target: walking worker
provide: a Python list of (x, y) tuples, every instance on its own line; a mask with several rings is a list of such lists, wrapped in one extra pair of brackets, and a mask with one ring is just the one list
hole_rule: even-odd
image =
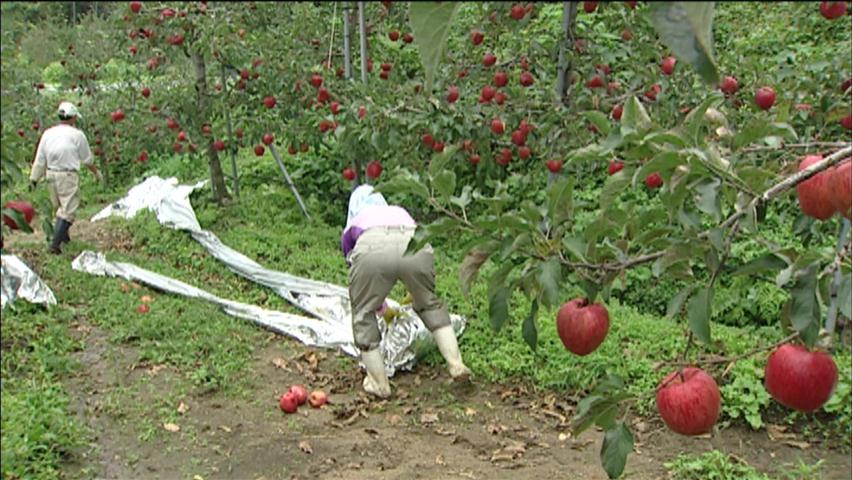
[(419, 251), (407, 256), (403, 255), (416, 228), (416, 223), (404, 208), (394, 205), (388, 205), (384, 197), (369, 185), (361, 185), (354, 190), (350, 197), (347, 222), (341, 238), (341, 247), (350, 267), (349, 288), (352, 316), (354, 342), (361, 352), (361, 360), (367, 372), (362, 385), (366, 392), (384, 398), (389, 396), (391, 392), (380, 347), (381, 336), (376, 312), (384, 309), (385, 300), (398, 280), (402, 281), (411, 294), (414, 310), (431, 332), (442, 355), (447, 362), (451, 377), (458, 381), (467, 380), (471, 373), (462, 360), (447, 308), (435, 294), (434, 257), (432, 248), (428, 245)]
[(77, 120), (81, 117), (76, 106), (69, 102), (61, 102), (58, 108), (59, 123), (45, 130), (39, 140), (30, 175), (31, 189), (35, 188), (38, 180), (45, 175), (47, 182), (51, 201), (56, 210), (55, 216), (57, 220), (54, 226), (53, 238), (49, 248), (50, 253), (61, 254), (61, 245), (70, 241), (69, 230), (75, 219), (75, 214), (80, 204), (80, 187), (78, 173), (81, 165), (85, 165), (95, 176), (98, 180), (102, 180), (101, 174), (93, 162), (93, 158), (86, 136), (80, 129), (76, 128)]

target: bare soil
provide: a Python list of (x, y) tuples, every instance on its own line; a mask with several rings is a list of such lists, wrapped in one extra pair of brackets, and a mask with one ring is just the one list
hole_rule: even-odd
[[(602, 433), (591, 430), (574, 439), (567, 428), (574, 404), (551, 393), (534, 392), (518, 387), (475, 382), (465, 385), (452, 384), (443, 370), (424, 366), (397, 375), (392, 381), (394, 397), (385, 401), (369, 400), (360, 390), (361, 375), (350, 358), (327, 350), (317, 350), (273, 334), (256, 351), (248, 395), (189, 394), (166, 405), (176, 420), (161, 423), (161, 417), (149, 419), (150, 439), (139, 439), (146, 427), (114, 402), (116, 398), (138, 405), (156, 404), (181, 382), (180, 375), (168, 367), (136, 364), (138, 356), (132, 348), (110, 344), (107, 333), (82, 322), (72, 328), (86, 346), (74, 355), (83, 368), (67, 383), (74, 399), (73, 410), (96, 434), (90, 449), (79, 453), (66, 469), (67, 477), (178, 479), (430, 479), (607, 478), (598, 461)], [(681, 453), (699, 453), (719, 448), (766, 472), (803, 461), (811, 464), (824, 459), (821, 479), (850, 479), (852, 463), (848, 454), (813, 445), (776, 430), (774, 441), (765, 431), (757, 432), (737, 427), (725, 429), (704, 438), (686, 438), (671, 433), (655, 419), (635, 418), (632, 423), (637, 436), (636, 450), (630, 457), (624, 479), (664, 479), (668, 473), (663, 464)], [(286, 415), (277, 406), (279, 395), (294, 383), (329, 393), (329, 403), (318, 410), (304, 404), (296, 414)]]

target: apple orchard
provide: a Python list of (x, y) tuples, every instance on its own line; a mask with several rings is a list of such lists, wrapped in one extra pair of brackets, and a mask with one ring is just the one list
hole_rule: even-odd
[[(790, 41), (806, 43), (811, 35), (836, 40), (837, 50), (818, 50), (821, 60), (789, 66), (817, 50), (789, 50), (772, 58), (760, 51), (736, 51), (731, 15), (721, 18), (714, 2), (579, 2), (545, 3), (365, 2), (360, 26), (358, 2), (133, 2), (117, 3), (106, 15), (90, 15), (72, 40), (53, 34), (68, 47), (50, 66), (55, 78), (49, 86), (30, 68), (4, 73), (2, 188), (19, 191), (39, 133), (51, 125), (59, 99), (74, 99), (83, 113), (82, 127), (110, 187), (124, 189), (154, 170), (161, 158), (174, 158), (209, 177), (214, 203), (237, 203), (252, 174), (239, 168), (237, 157), (244, 152), (281, 166), (286, 179), (263, 180), (293, 193), (303, 210), (336, 222), (351, 189), (365, 181), (410, 210), (420, 223), (409, 251), (431, 242), (462, 240), (465, 254), (458, 271), (465, 292), (477, 281), (487, 283), (488, 319), (495, 330), (516, 323), (530, 349), (536, 350), (541, 322), (554, 322), (564, 347), (578, 357), (595, 353), (619, 318), (609, 315), (607, 303), (645, 281), (665, 278), (678, 286), (656, 301), (683, 332), (682, 348), (671, 358), (660, 357), (659, 381), (654, 388), (637, 394), (617, 374), (603, 376), (584, 391), (573, 421), (575, 434), (596, 425), (605, 431), (600, 460), (611, 479), (620, 476), (635, 440), (625, 419), (633, 405), (652, 399), (664, 424), (681, 436), (712, 432), (724, 408), (718, 382), (724, 369), (752, 357), (762, 358), (765, 390), (784, 408), (814, 413), (828, 401), (839, 380), (833, 352), (842, 342), (836, 326), (852, 311), (852, 79), (848, 2), (807, 2), (793, 7), (799, 16)], [(714, 345), (713, 322), (718, 320), (719, 291), (733, 282), (769, 283), (784, 291), (784, 300), (767, 321), (785, 332), (780, 343), (756, 343), (745, 354), (729, 356)], [(27, 202), (15, 201), (4, 206), (4, 223), (13, 230), (37, 214)], [(289, 414), (310, 398), (301, 386), (279, 404)], [(37, 216), (50, 219), (50, 209), (42, 205)], [(518, 319), (514, 312), (519, 301), (527, 311)], [(285, 163), (299, 170), (293, 182)]]

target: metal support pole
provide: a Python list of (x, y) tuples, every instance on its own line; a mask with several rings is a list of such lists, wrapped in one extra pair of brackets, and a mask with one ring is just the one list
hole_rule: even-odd
[(290, 188), (306, 218), (310, 219), (311, 218), (307, 210), (303, 201), (290, 177), (285, 165), (280, 157), (273, 143), (268, 146), (272, 155), (278, 164), (284, 176), (285, 184)]
[(343, 8), (343, 26), (344, 30), (343, 34), (344, 50), (344, 74), (346, 79), (348, 80), (352, 78), (351, 40), (351, 8)]
[(361, 67), (361, 78), (363, 83), (367, 84), (367, 46), (366, 31), (364, 15), (364, 2), (359, 0), (358, 5), (359, 25), (360, 45)]

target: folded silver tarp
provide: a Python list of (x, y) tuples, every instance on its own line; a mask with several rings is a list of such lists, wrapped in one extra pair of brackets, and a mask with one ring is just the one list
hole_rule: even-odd
[(21, 298), (32, 303), (55, 305), (56, 299), (50, 288), (41, 280), (39, 276), (28, 267), (25, 262), (15, 255), (3, 254), (0, 258), (0, 303), (0, 310), (12, 304), (16, 298)]
[[(136, 280), (156, 288), (178, 294), (204, 299), (221, 305), (228, 314), (247, 319), (297, 339), (306, 345), (337, 348), (353, 356), (359, 355), (352, 336), (350, 305), (347, 289), (337, 285), (304, 278), (266, 268), (242, 254), (225, 245), (212, 233), (201, 228), (189, 200), (192, 191), (203, 186), (207, 182), (200, 182), (194, 185), (179, 185), (176, 178), (163, 179), (154, 175), (132, 188), (124, 198), (107, 207), (91, 219), (96, 221), (112, 216), (131, 218), (141, 211), (147, 209), (153, 211), (162, 225), (189, 232), (208, 252), (238, 274), (252, 281), (270, 288), (287, 301), (315, 318), (310, 318), (268, 310), (223, 299), (181, 282), (129, 264), (109, 262), (101, 255), (86, 251), (74, 260), (74, 268), (94, 274), (116, 276)], [(388, 299), (388, 304), (402, 313), (389, 327), (383, 320), (378, 322), (383, 334), (382, 348), (389, 375), (393, 375), (396, 369), (410, 369), (418, 357), (434, 347), (434, 340), (411, 307)], [(461, 335), (465, 325), (465, 318), (458, 315), (450, 315), (456, 334)]]

